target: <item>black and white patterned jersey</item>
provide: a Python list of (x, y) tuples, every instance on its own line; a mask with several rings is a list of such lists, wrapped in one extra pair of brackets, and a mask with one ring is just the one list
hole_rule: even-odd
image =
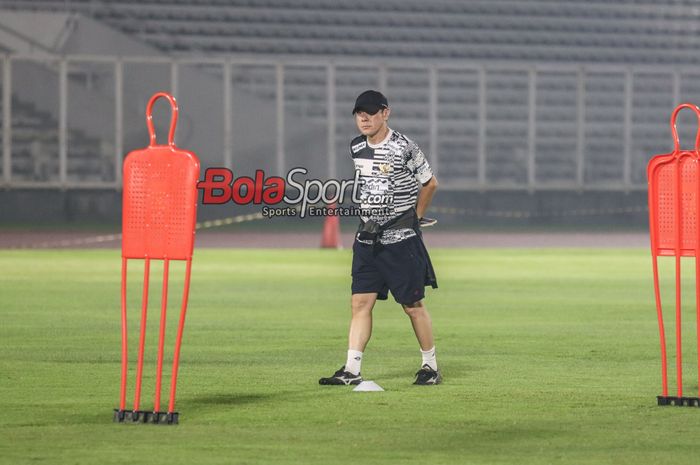
[[(400, 215), (416, 205), (419, 188), (417, 182), (424, 184), (432, 178), (433, 173), (423, 153), (416, 143), (399, 132), (390, 129), (386, 138), (377, 145), (369, 144), (366, 136), (362, 135), (352, 139), (350, 150), (353, 161), (362, 182), (360, 189), (361, 209), (369, 214), (361, 217), (363, 221), (373, 220), (381, 225)], [(392, 244), (416, 235), (415, 231), (409, 228), (384, 231), (379, 239), (381, 244)]]

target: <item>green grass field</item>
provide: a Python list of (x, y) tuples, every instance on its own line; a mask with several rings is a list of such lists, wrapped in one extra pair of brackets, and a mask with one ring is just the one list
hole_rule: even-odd
[[(363, 362), (363, 375), (387, 389), (381, 393), (353, 393), (349, 387), (319, 387), (317, 377), (331, 373), (344, 362), (348, 316), (350, 251), (204, 250), (195, 253), (189, 311), (183, 346), (178, 395), (179, 426), (112, 424), (112, 409), (117, 405), (120, 362), (119, 251), (0, 251), (0, 463), (92, 464), (133, 463), (174, 464), (427, 464), (697, 464), (700, 409), (655, 406), (655, 396), (660, 393), (658, 334), (651, 283), (651, 266), (648, 250), (432, 250), (441, 289), (428, 292), (427, 303), (433, 318), (444, 385), (420, 388), (411, 384), (421, 358), (407, 317), (394, 302), (380, 302), (375, 309), (374, 333)], [(160, 267), (153, 265), (143, 408), (152, 405), (155, 351), (160, 300)], [(697, 390), (692, 276), (686, 272), (686, 386), (689, 396)], [(132, 261), (129, 300), (132, 324), (138, 319), (142, 265)], [(171, 315), (178, 313), (183, 267), (172, 265)], [(168, 346), (172, 345), (175, 319), (168, 320)], [(131, 349), (134, 354), (137, 325), (131, 325)], [(670, 262), (662, 269), (669, 278)]]

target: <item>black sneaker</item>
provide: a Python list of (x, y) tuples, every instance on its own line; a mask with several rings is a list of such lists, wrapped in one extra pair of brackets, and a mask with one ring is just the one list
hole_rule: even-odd
[(361, 383), (362, 379), (360, 374), (355, 375), (349, 372), (345, 371), (345, 366), (343, 366), (337, 371), (336, 371), (332, 377), (324, 378), (319, 379), (319, 385), (357, 385)]
[(433, 370), (429, 365), (425, 364), (416, 374), (416, 379), (413, 385), (436, 385), (442, 383), (442, 377), (439, 370), (437, 371)]

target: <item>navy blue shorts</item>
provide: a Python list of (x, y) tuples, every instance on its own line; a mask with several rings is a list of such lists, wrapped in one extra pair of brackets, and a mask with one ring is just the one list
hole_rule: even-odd
[(352, 278), (351, 294), (364, 293), (378, 293), (378, 299), (387, 300), (389, 289), (395, 300), (401, 304), (412, 304), (424, 298), (424, 288), (427, 284), (437, 289), (437, 284), (430, 259), (420, 237), (415, 236), (393, 244), (372, 246), (355, 241), (353, 245)]

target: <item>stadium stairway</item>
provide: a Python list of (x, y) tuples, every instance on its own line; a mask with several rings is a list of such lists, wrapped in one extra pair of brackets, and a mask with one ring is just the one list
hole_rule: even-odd
[[(58, 139), (58, 122), (49, 113), (40, 111), (31, 103), (25, 102), (13, 97), (12, 139), (13, 155), (11, 168), (13, 179), (20, 181), (38, 182), (58, 180), (59, 168)], [(67, 171), (68, 179), (72, 181), (106, 181), (114, 179), (112, 157), (112, 153), (100, 144), (100, 140), (85, 134), (81, 130), (68, 129), (68, 155)], [(4, 118), (0, 112), (0, 127)], [(3, 99), (0, 95), (0, 106)], [(3, 139), (0, 134), (0, 144)]]

